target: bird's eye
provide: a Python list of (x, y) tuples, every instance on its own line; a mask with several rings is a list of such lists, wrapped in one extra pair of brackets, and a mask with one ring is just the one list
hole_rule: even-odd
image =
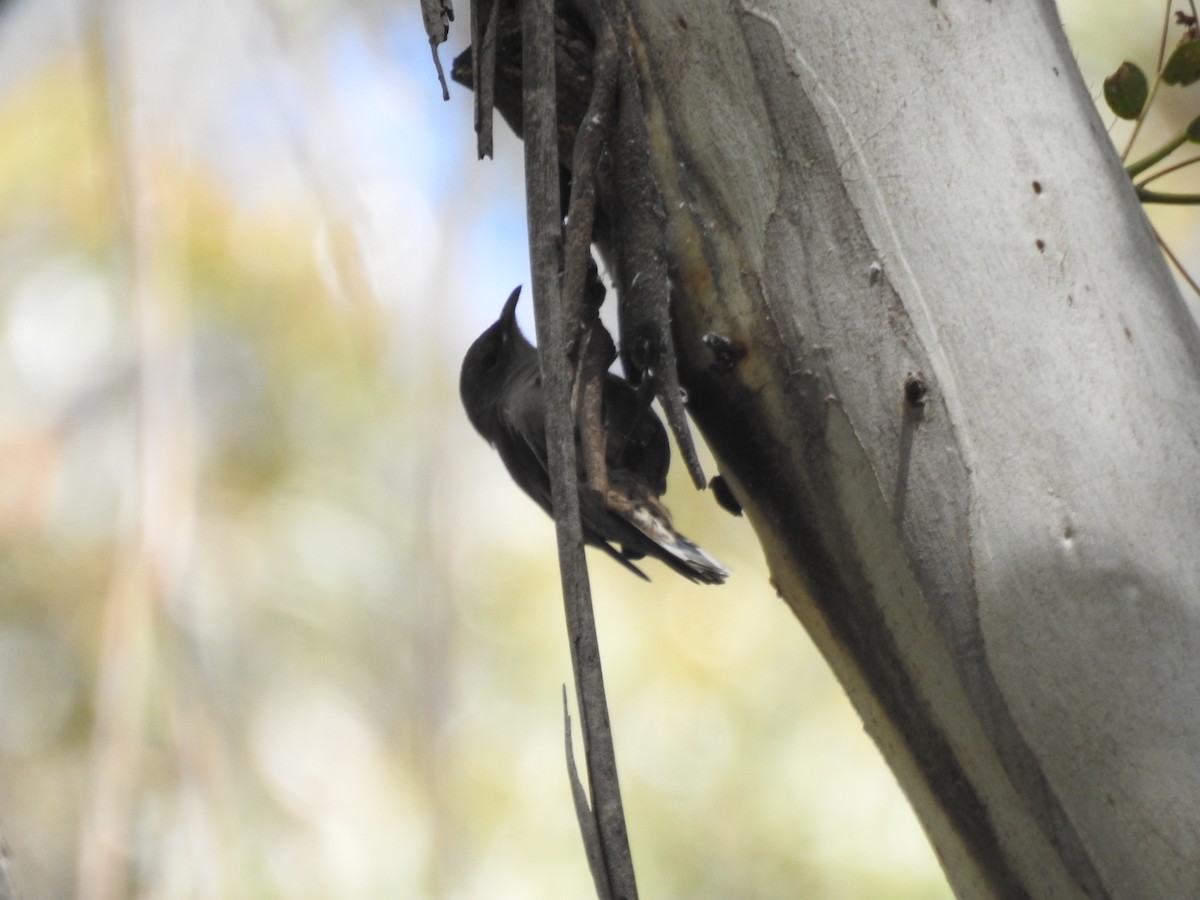
[(497, 365), (499, 354), (498, 349), (493, 349), (484, 355), (481, 361), (482, 367), (484, 371), (491, 371)]

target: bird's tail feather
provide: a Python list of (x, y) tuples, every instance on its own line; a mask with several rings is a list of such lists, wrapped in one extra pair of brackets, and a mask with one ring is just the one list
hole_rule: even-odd
[(629, 555), (618, 550), (609, 543), (601, 541), (596, 544), (620, 564), (643, 580), (648, 582), (651, 580), (640, 568), (630, 561)]
[(693, 581), (706, 584), (723, 584), (731, 572), (695, 543), (677, 532), (648, 506), (639, 504), (633, 507), (626, 519), (662, 551), (657, 557), (676, 571)]

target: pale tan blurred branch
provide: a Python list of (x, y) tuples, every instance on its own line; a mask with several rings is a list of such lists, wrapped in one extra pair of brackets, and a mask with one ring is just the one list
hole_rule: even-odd
[(130, 844), (140, 796), (146, 787), (143, 773), (151, 682), (157, 676), (155, 631), (162, 625), (161, 609), (177, 598), (189, 568), (194, 516), (194, 450), (188, 317), (177, 269), (163, 252), (166, 236), (174, 232), (170, 202), (156, 191), (136, 111), (137, 63), (129, 31), (133, 12), (120, 0), (110, 0), (92, 18), (93, 67), (106, 102), (109, 153), (120, 218), (116, 223), (118, 284), (124, 285), (136, 331), (138, 460), (135, 526), (125, 535), (104, 605), (101, 643), (99, 650), (89, 796), (81, 829), (76, 891), (81, 900), (105, 900), (126, 896), (132, 877)]
[[(146, 611), (144, 581), (135, 553), (118, 563), (104, 602), (103, 628), (99, 653), (90, 770), (90, 790), (81, 822), (76, 895), (81, 900), (105, 900), (125, 895), (128, 879), (128, 841), (138, 763), (139, 731), (144, 706)], [(97, 6), (86, 23), (84, 39), (89, 53), (93, 84), (99, 85), (108, 116), (104, 117), (112, 182), (117, 188), (119, 205), (124, 215), (118, 231), (118, 268), (129, 286), (135, 281), (135, 229), (131, 220), (137, 205), (130, 193), (126, 73), (119, 68), (126, 57), (119, 22), (122, 5), (119, 0)]]
[(255, 55), (274, 62), (263, 64), (279, 99), (280, 120), (291, 144), (298, 164), (308, 179), (313, 197), (321, 212), (325, 227), (319, 236), (329, 253), (334, 299), (343, 301), (350, 311), (370, 325), (360, 331), (366, 337), (380, 333), (376, 313), (381, 305), (369, 273), (357, 226), (365, 217), (357, 192), (351, 189), (344, 163), (346, 153), (333, 130), (315, 132), (301, 128), (285, 102), (288, 92), (284, 83), (283, 70), (289, 70), (303, 87), (303, 96), (317, 108), (321, 121), (337, 121), (327, 82), (303, 48), (297, 46), (274, 0), (253, 0), (262, 23), (261, 37), (250, 49)]

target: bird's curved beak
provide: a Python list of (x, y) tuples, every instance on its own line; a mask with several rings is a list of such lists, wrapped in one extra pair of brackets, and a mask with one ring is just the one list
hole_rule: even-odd
[(522, 286), (518, 285), (512, 292), (506, 301), (503, 308), (499, 319), (502, 329), (505, 333), (509, 333), (516, 328), (515, 314)]

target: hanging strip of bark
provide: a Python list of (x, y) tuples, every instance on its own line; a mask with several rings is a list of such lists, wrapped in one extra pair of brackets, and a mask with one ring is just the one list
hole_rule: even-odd
[(612, 361), (609, 351), (612, 343), (599, 319), (599, 306), (603, 301), (602, 290), (596, 303), (589, 303), (587, 286), (595, 217), (597, 167), (612, 125), (617, 85), (617, 60), (615, 40), (607, 21), (596, 0), (583, 1), (579, 5), (593, 31), (595, 47), (592, 63), (592, 92), (587, 110), (577, 132), (573, 150), (571, 189), (566, 234), (563, 292), (567, 323), (579, 323), (575, 349), (577, 361), (574, 407), (579, 426), (588, 488), (603, 499), (608, 496), (605, 427), (603, 421), (602, 398), (608, 367)]
[(593, 876), (599, 897), (633, 900), (637, 893), (622, 806), (582, 540), (569, 367), (559, 285), (562, 243), (556, 111), (553, 0), (522, 0), (524, 96), (523, 109), (528, 224), (538, 345), (546, 406), (547, 446), (565, 609), (592, 801), (592, 810), (601, 846)]
[[(476, 64), (473, 68), (473, 88), (475, 103), (475, 128), (477, 135), (477, 155), (479, 159), (493, 157), (493, 117), (496, 71), (496, 48), (499, 23), (499, 0), (472, 0), (472, 47), (477, 49)], [(485, 24), (482, 18), (483, 8), (491, 6)]]
[[(639, 382), (645, 377), (661, 404), (683, 460), (697, 490), (704, 490), (707, 484), (686, 417), (671, 318), (671, 289), (665, 242), (666, 217), (663, 202), (651, 166), (648, 135), (637, 70), (630, 44), (633, 30), (626, 28), (626, 38), (619, 48), (618, 60), (620, 85), (616, 127), (613, 141), (617, 255), (622, 279), (619, 308), (622, 358), (631, 381)], [(614, 21), (621, 21), (614, 12), (609, 14)], [(609, 7), (621, 7), (609, 0)]]

